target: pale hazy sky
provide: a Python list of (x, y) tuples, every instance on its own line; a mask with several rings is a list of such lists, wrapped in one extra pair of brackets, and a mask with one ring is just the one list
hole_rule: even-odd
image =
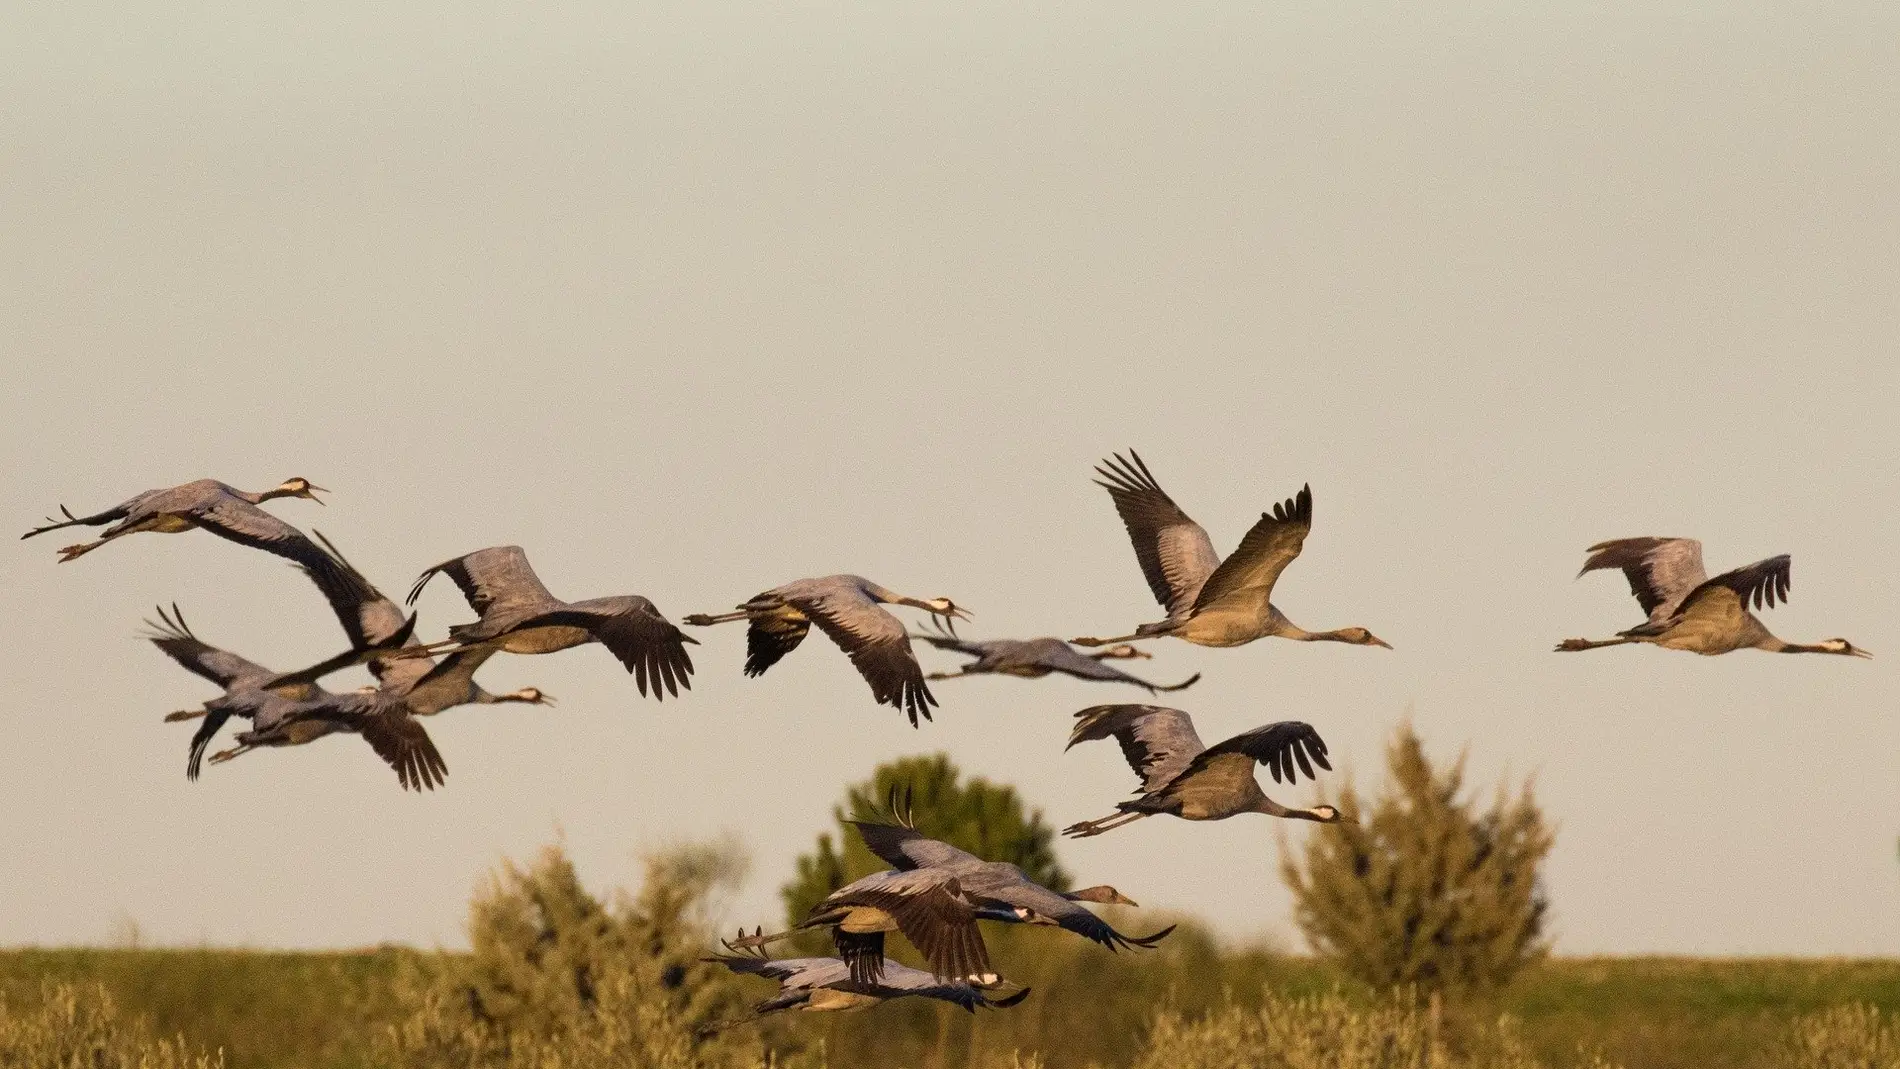
[[(1179, 700), (1212, 739), (1282, 717), (1314, 722), (1347, 778), (1375, 785), (1385, 736), (1409, 711), (1434, 753), (1468, 751), (1475, 784), (1531, 773), (1560, 834), (1547, 871), (1562, 952), (1900, 954), (1900, 648), (1895, 408), (1900, 398), (1900, 10), (1890, 4), (1487, 4), (1429, 17), (1418, 4), (1270, 4), (269, 4), (10, 5), (0, 26), (0, 334), (4, 516), (21, 531), (61, 503), (86, 511), (202, 475), (257, 489), (300, 474), (335, 490), (329, 507), (280, 501), (273, 512), (325, 532), (388, 593), (442, 558), (519, 541), (557, 595), (646, 594), (677, 620), (798, 577), (846, 570), (975, 609), (970, 635), (1066, 635), (1128, 626), (1157, 615), (1092, 463), (1131, 444), (1225, 551), (1268, 504), (1312, 483), (1317, 526), (1275, 600), (1306, 627), (1369, 626), (1396, 651), (1266, 641), (1230, 651), (1161, 644), (1143, 672), (1207, 677)], [(1072, 710), (1141, 693), (1059, 680), (945, 682), (937, 722), (913, 732), (822, 638), (748, 681), (737, 627), (702, 633), (691, 697), (653, 704), (601, 648), (490, 662), (487, 686), (541, 685), (561, 706), (454, 709), (430, 724), (452, 772), (445, 790), (408, 796), (361, 742), (344, 737), (182, 776), (188, 730), (158, 718), (217, 693), (134, 637), (151, 604), (178, 600), (202, 638), (282, 668), (332, 653), (341, 636), (314, 589), (280, 561), (201, 534), (135, 538), (57, 566), (58, 536), (5, 544), (9, 653), (0, 672), (0, 944), (97, 942), (129, 915), (156, 941), (303, 947), (460, 940), (466, 897), (483, 872), (562, 833), (592, 883), (634, 880), (643, 846), (737, 830), (756, 858), (732, 922), (771, 922), (778, 886), (847, 783), (889, 757), (943, 748), (969, 771), (1013, 782), (1058, 825), (1104, 813), (1133, 783), (1112, 745), (1060, 752)], [(1602, 636), (1641, 619), (1619, 576), (1570, 580), (1590, 542), (1643, 533), (1700, 536), (1712, 571), (1791, 552), (1794, 600), (1765, 619), (1789, 640), (1848, 636), (1878, 659), (1548, 651), (1564, 636)], [(1206, 916), (1235, 937), (1291, 931), (1269, 819), (1153, 821), (1060, 849), (1078, 878)], [(470, 614), (445, 583), (420, 603), (427, 636)]]

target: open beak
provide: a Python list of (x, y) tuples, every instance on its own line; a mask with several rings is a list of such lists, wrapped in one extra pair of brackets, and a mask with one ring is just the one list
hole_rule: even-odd
[(972, 614), (966, 610), (957, 606), (953, 606), (950, 612), (950, 616), (955, 619), (959, 619), (967, 621), (972, 619)]
[(328, 489), (317, 486), (313, 484), (307, 484), (305, 497), (321, 505), (328, 505), (322, 499), (316, 496), (317, 492), (329, 493)]
[(546, 706), (552, 707), (558, 704), (554, 697), (543, 692), (539, 697), (539, 704)]
[(1872, 659), (1873, 655), (1869, 651), (1856, 647), (1851, 647), (1849, 653), (1854, 656), (1866, 659)]

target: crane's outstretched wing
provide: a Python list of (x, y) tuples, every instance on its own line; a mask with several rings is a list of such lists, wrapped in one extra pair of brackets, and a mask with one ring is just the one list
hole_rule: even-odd
[(398, 705), (389, 710), (366, 714), (357, 723), (358, 730), (376, 753), (395, 770), (404, 789), (412, 790), (432, 789), (446, 781), (446, 764), (424, 727)]
[(793, 650), (804, 640), (810, 629), (810, 618), (796, 609), (786, 606), (752, 616), (748, 623), (747, 638), (747, 657), (743, 672), (749, 677), (759, 676)]
[(1204, 750), (1189, 766), (1190, 773), (1223, 754), (1242, 754), (1267, 767), (1276, 782), (1296, 783), (1301, 772), (1309, 779), (1317, 779), (1314, 766), (1330, 771), (1332, 767), (1327, 759), (1328, 748), (1315, 729), (1305, 722), (1287, 721), (1270, 724), (1232, 737)]
[(244, 682), (262, 683), (273, 676), (269, 670), (246, 659), (202, 642), (192, 633), (175, 603), (169, 611), (162, 605), (155, 608), (161, 622), (144, 621), (153, 632), (145, 637), (182, 667), (203, 678), (228, 690)]
[[(478, 646), (448, 654), (439, 663), (423, 657), (394, 662), (391, 674), (385, 675), (380, 689), (388, 695), (400, 698), (414, 716), (427, 716), (470, 701), (473, 696), (472, 678), (475, 671), (499, 650), (494, 646)], [(420, 665), (424, 671), (414, 682), (395, 678), (393, 672), (402, 670), (406, 676), (408, 665)]]
[(232, 710), (213, 703), (206, 706), (206, 714), (190, 741), (188, 753), (187, 774), (188, 780), (195, 781), (201, 773), (203, 757), (210, 743), (232, 716)]
[(1791, 558), (1787, 555), (1778, 555), (1719, 575), (1702, 583), (1683, 598), (1673, 617), (1643, 625), (1622, 633), (1628, 635), (1659, 633), (1673, 627), (1704, 622), (1721, 630), (1733, 630), (1752, 603), (1755, 608), (1767, 608), (1786, 600), (1791, 584)]
[(829, 592), (816, 597), (794, 597), (791, 603), (821, 628), (843, 650), (872, 689), (875, 700), (905, 712), (914, 728), (920, 719), (932, 719), (930, 709), (937, 704), (926, 683), (903, 625), (892, 615), (860, 593), (850, 594)]
[(1700, 542), (1694, 539), (1673, 537), (1636, 537), (1601, 542), (1588, 548), (1590, 555), (1578, 575), (1595, 570), (1615, 568), (1623, 572), (1640, 607), (1652, 622), (1661, 622), (1675, 615), (1686, 595), (1707, 580)]
[(1025, 879), (1020, 883), (990, 889), (983, 897), (1032, 912), (1054, 922), (1064, 929), (1083, 936), (1113, 951), (1123, 948), (1151, 948), (1175, 929), (1173, 924), (1147, 937), (1129, 937), (1118, 931), (1080, 903)]
[(343, 557), (320, 531), (312, 531), (323, 552), (333, 560), (334, 568), (316, 570), (300, 562), (296, 567), (314, 582), (325, 597), (350, 641), (350, 649), (302, 669), (274, 677), (272, 686), (314, 682), (331, 673), (365, 662), (380, 683), (407, 687), (429, 671), (430, 663), (427, 659), (391, 659), (376, 655), (381, 651), (397, 649), (411, 642), (416, 624), (415, 614), (405, 615), (394, 601), (386, 597)]
[(526, 614), (559, 604), (534, 573), (521, 546), (504, 546), (482, 549), (439, 564), (420, 573), (405, 602), (413, 606), (425, 584), (438, 573), (448, 575), (477, 614), (485, 618), (494, 610), (507, 610)]
[(1149, 793), (1158, 790), (1179, 776), (1205, 749), (1188, 714), (1178, 709), (1138, 704), (1118, 704), (1091, 707), (1075, 713), (1077, 720), (1065, 750), (1081, 742), (1115, 737), (1131, 767), (1143, 780), (1139, 793)]
[(577, 602), (524, 620), (518, 627), (569, 626), (585, 629), (608, 648), (635, 677), (640, 693), (660, 699), (678, 695), (682, 688), (689, 689), (693, 664), (684, 646), (698, 643), (670, 622), (644, 596), (628, 595)]
[(1159, 486), (1139, 456), (1131, 448), (1126, 459), (1118, 453), (1095, 469), (1103, 477), (1096, 482), (1108, 491), (1125, 526), (1139, 562), (1156, 601), (1174, 618), (1185, 614), (1192, 608), (1203, 585), (1220, 565), (1220, 560), (1205, 529), (1185, 514)]
[(1028, 648), (1036, 663), (1050, 670), (1087, 680), (1130, 683), (1154, 693), (1158, 691), (1178, 691), (1193, 685), (1200, 677), (1198, 673), (1179, 683), (1168, 685), (1158, 685), (1120, 670), (1102, 660), (1079, 653), (1071, 645), (1057, 638), (1046, 638), (1023, 643)]
[(848, 821), (856, 828), (868, 849), (876, 856), (900, 872), (923, 868), (949, 869), (982, 864), (982, 859), (953, 845), (927, 837), (908, 825), (894, 825), (877, 821)]
[(274, 554), (302, 566), (313, 575), (325, 575), (319, 584), (330, 583), (345, 587), (351, 580), (333, 559), (300, 530), (259, 507), (241, 499), (225, 494), (189, 512), (194, 524), (218, 536), (245, 546)]
[[(760, 952), (713, 954), (699, 960), (723, 965), (735, 973), (759, 975), (780, 981), (784, 989), (812, 989), (844, 982), (849, 979), (848, 966), (836, 957), (812, 957), (773, 959)], [(896, 964), (888, 963), (887, 968)]]
[(1194, 603), (1196, 609), (1205, 609), (1224, 597), (1245, 589), (1257, 588), (1270, 592), (1282, 572), (1299, 554), (1312, 523), (1312, 497), (1309, 486), (1304, 486), (1294, 498), (1275, 505), (1271, 513), (1264, 513), (1244, 537), (1239, 546), (1216, 569), (1201, 587)]
[[(902, 872), (887, 871), (867, 876), (837, 891), (813, 909), (816, 915), (843, 905), (867, 906), (885, 913), (926, 960), (935, 976), (943, 979), (962, 980), (993, 975), (986, 948), (976, 924), (976, 906), (964, 893), (954, 875), (935, 868)], [(856, 982), (875, 983), (881, 974), (883, 957), (881, 938), (874, 958), (868, 943), (840, 930), (833, 934)]]
[(935, 625), (936, 633), (916, 631), (910, 632), (910, 637), (924, 641), (939, 649), (962, 653), (974, 657), (981, 658), (989, 654), (996, 643), (975, 642), (963, 639), (957, 635), (939, 617), (931, 616), (931, 622)]

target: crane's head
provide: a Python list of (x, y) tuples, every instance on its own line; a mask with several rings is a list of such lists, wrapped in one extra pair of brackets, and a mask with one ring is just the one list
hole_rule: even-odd
[(1336, 807), (1328, 804), (1321, 804), (1294, 814), (1321, 823), (1357, 823), (1342, 814)]
[(1367, 646), (1378, 646), (1384, 648), (1391, 649), (1390, 644), (1378, 638), (1365, 628), (1356, 626), (1342, 629), (1339, 634), (1342, 639), (1351, 644)]
[(552, 706), (556, 704), (555, 699), (533, 686), (529, 686), (501, 696), (499, 700), (539, 705)]
[(1138, 906), (1135, 901), (1128, 898), (1110, 885), (1098, 885), (1071, 892), (1066, 895), (1070, 900), (1113, 905)]
[(1855, 646), (1849, 641), (1843, 638), (1831, 638), (1819, 644), (1829, 653), (1854, 656), (1864, 658), (1872, 658), (1872, 653)]
[(924, 606), (934, 614), (955, 619), (969, 620), (972, 615), (954, 603), (951, 599), (943, 597), (929, 599)]
[(1097, 659), (1152, 659), (1151, 654), (1132, 645), (1124, 643), (1110, 646), (1091, 655)]
[(325, 504), (321, 499), (316, 496), (316, 492), (330, 492), (323, 488), (315, 485), (305, 478), (299, 477), (291, 477), (269, 492), (270, 497), (292, 497), (301, 498)]

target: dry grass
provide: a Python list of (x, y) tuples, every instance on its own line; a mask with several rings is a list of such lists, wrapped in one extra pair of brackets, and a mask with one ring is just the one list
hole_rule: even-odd
[(0, 1069), (223, 1069), (223, 1055), (193, 1050), (184, 1039), (154, 1039), (142, 1019), (123, 1017), (109, 993), (100, 985), (78, 985), (49, 982), (33, 1008), (17, 1012), (4, 998), (0, 998)]

